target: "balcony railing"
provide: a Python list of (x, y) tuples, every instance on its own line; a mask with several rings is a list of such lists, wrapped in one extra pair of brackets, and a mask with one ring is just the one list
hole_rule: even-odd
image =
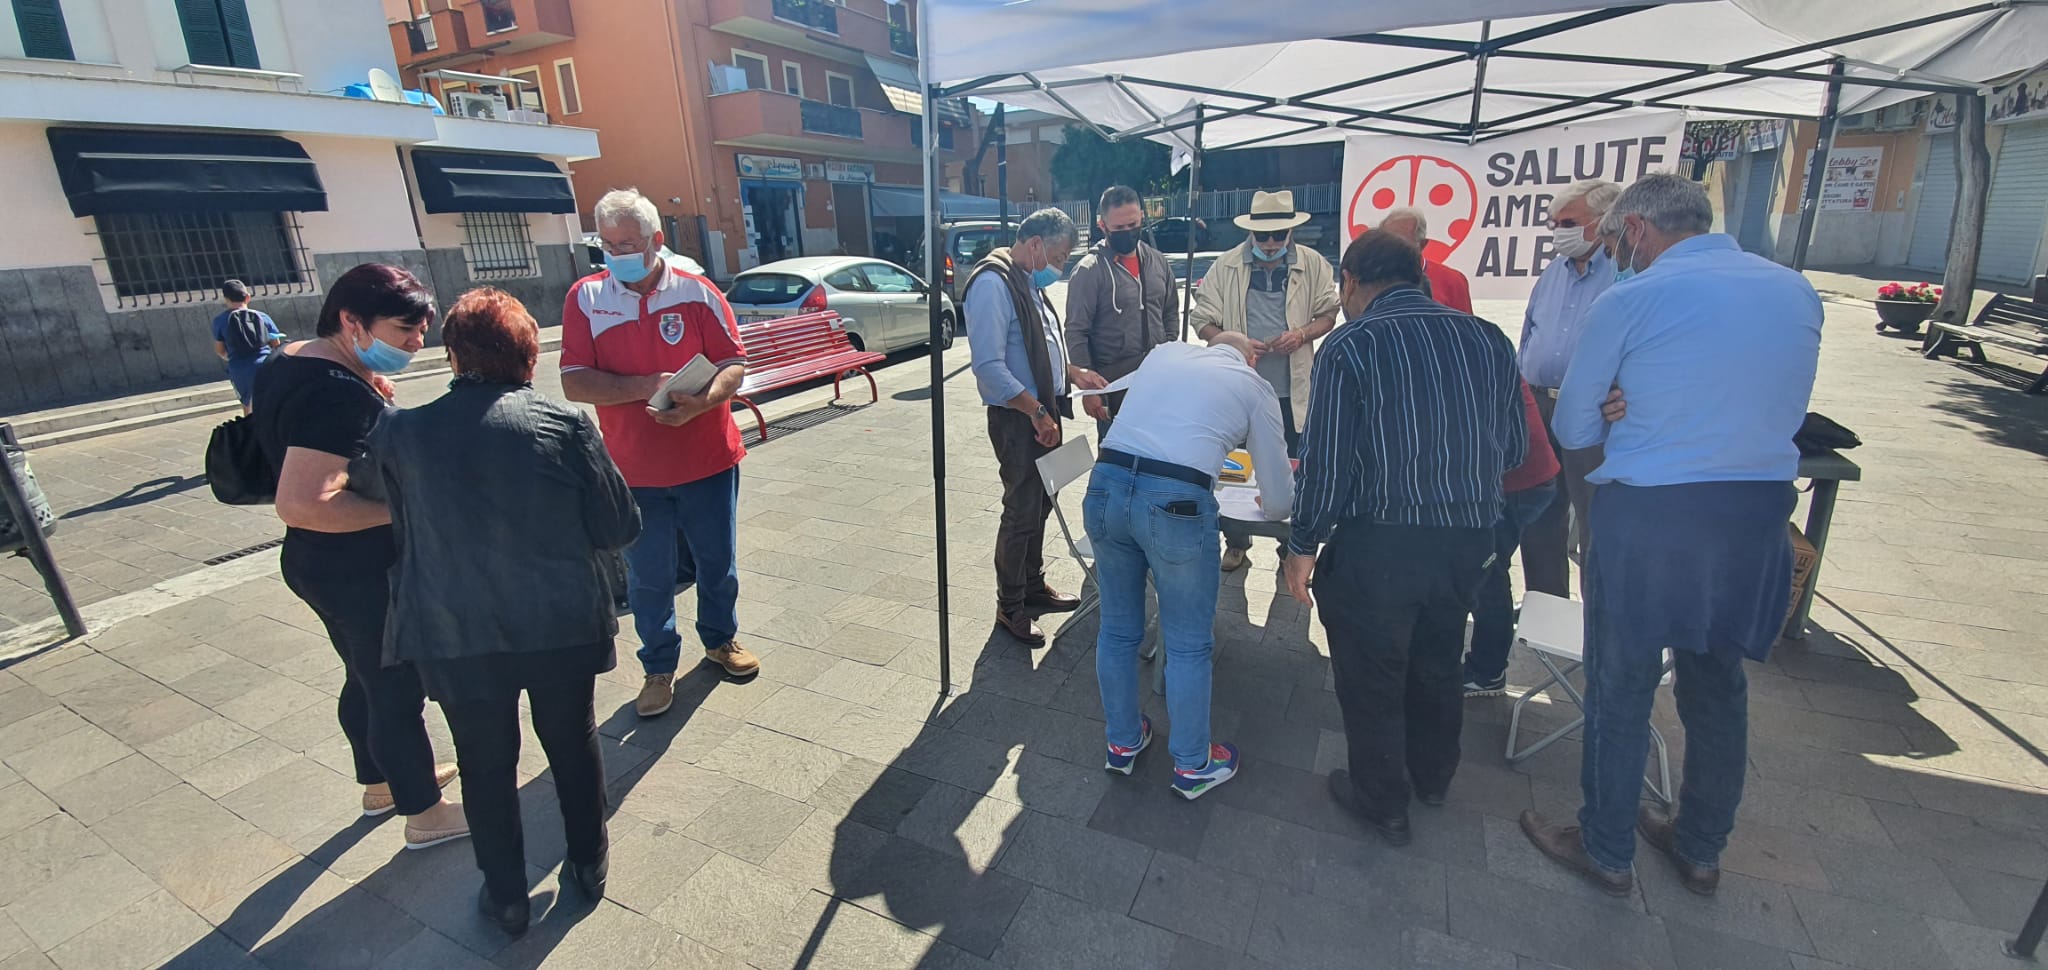
[(792, 22), (829, 34), (838, 34), (838, 5), (825, 0), (773, 0), (773, 15), (778, 19)]
[(423, 54), (434, 50), (438, 47), (435, 26), (430, 18), (421, 18), (405, 24), (409, 49), (413, 54)]
[(857, 109), (823, 102), (804, 100), (801, 104), (801, 126), (805, 132), (857, 139), (863, 138), (862, 115)]
[(483, 0), (482, 5), (486, 33), (495, 33), (515, 29), (518, 25), (514, 10), (509, 0)]
[(890, 24), (890, 50), (897, 54), (909, 57), (917, 57), (917, 45), (915, 35), (904, 25)]

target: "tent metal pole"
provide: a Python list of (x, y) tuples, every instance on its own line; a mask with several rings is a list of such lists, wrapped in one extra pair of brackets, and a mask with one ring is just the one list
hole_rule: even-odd
[(1007, 177), (1007, 138), (1006, 105), (999, 102), (996, 107), (994, 119), (997, 157), (997, 174), (1001, 238), (1008, 239), (1010, 227), (1010, 208)]
[[(1706, 77), (1709, 72), (1701, 67), (1673, 76), (1632, 84), (1597, 95), (1569, 97), (1556, 104), (1497, 119), (1488, 125), (1488, 129), (1500, 129), (1536, 118), (1565, 111), (1588, 104), (1601, 103), (1611, 104), (1624, 99), (1628, 95)], [(1691, 95), (1749, 82), (1754, 78), (1743, 76), (1686, 88), (1648, 99), (1653, 101)], [(1797, 66), (1793, 70), (1806, 70), (1827, 65), (1831, 59), (1821, 60)], [(1545, 121), (1546, 126), (1564, 122)], [(1588, 116), (1580, 115), (1568, 120), (1578, 120)]]
[(1831, 67), (1825, 103), (1825, 112), (1821, 118), (1815, 146), (1807, 168), (1798, 229), (1791, 260), (1791, 268), (1804, 271), (1809, 247), (1816, 223), (1828, 157), (1833, 146), (1839, 115), (1839, 103), (1845, 66), (1838, 57)]
[[(1551, 52), (1500, 50), (1494, 56), (1520, 59), (1612, 66), (1675, 70), (1687, 72), (1685, 76), (1668, 79), (1667, 83), (1710, 74), (1733, 74), (1759, 78), (1777, 78), (1829, 83), (1830, 76), (1789, 69), (1758, 68), (1739, 64), (1707, 64), (1657, 59), (1617, 57)], [(1847, 82), (1854, 85), (1927, 93), (1974, 93), (1974, 87), (1869, 77), (1858, 77)]]
[(977, 92), (981, 88), (1002, 82), (1016, 76), (1015, 74), (998, 74), (985, 76), (940, 89), (940, 97), (955, 97)]
[(1491, 32), (1491, 20), (1482, 21), (1479, 51), (1475, 58), (1475, 74), (1469, 121), (1465, 131), (1467, 145), (1476, 142), (1486, 90), (1486, 79), (1488, 59), (1488, 42)]
[(919, 4), (920, 70), (924, 93), (921, 118), (924, 191), (926, 299), (928, 314), (929, 393), (934, 503), (940, 703), (955, 693), (951, 676), (950, 595), (946, 497), (947, 493), (944, 400), (943, 319), (941, 310), (944, 294), (938, 194), (937, 103), (942, 90), (930, 78), (931, 3)]
[[(1310, 91), (1288, 101), (1290, 105), (1300, 106), (1305, 101), (1409, 75), (1460, 64), (1468, 59), (1463, 56), (1452, 56), (1412, 67), (1387, 72)], [(1123, 83), (1162, 87), (1187, 92), (1233, 97), (1258, 103), (1242, 107), (1218, 109), (1213, 106), (1209, 120), (1216, 121), (1268, 110), (1280, 105), (1277, 99), (1201, 88), (1189, 85), (1174, 85), (1126, 75)], [(1181, 121), (1156, 127), (1144, 126), (1125, 132), (1126, 137), (1134, 136), (1147, 137), (1192, 128), (1193, 121)], [(1402, 121), (1408, 119), (1396, 117), (1401, 108), (1371, 114)]]
[(1192, 159), (1190, 165), (1189, 196), (1187, 220), (1188, 259), (1185, 270), (1187, 274), (1183, 284), (1181, 339), (1187, 341), (1193, 305), (1192, 289), (1194, 282), (1194, 255), (1197, 243), (1197, 207), (1200, 196), (1200, 176), (1203, 152), (1202, 147), (1203, 130), (1205, 122), (1206, 106), (1198, 104), (1196, 108)]

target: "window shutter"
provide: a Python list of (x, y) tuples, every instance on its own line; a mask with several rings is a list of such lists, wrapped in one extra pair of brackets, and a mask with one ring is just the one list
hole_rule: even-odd
[(217, 0), (220, 20), (232, 66), (240, 68), (260, 69), (261, 65), (245, 0)]
[(75, 60), (75, 53), (71, 44), (59, 0), (13, 0), (13, 9), (26, 57)]
[(191, 62), (196, 65), (235, 66), (222, 25), (219, 4), (214, 0), (174, 0)]

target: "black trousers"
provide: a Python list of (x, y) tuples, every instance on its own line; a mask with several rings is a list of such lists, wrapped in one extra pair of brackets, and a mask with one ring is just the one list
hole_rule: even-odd
[(1328, 636), (1337, 693), (1349, 749), (1349, 770), (1357, 792), (1368, 811), (1381, 818), (1405, 815), (1413, 791), (1442, 792), (1449, 787), (1459, 762), (1463, 704), (1461, 676), (1465, 620), (1496, 548), (1492, 529), (1380, 525), (1353, 521), (1341, 524), (1318, 558), (1314, 576), (1315, 600)]
[[(1533, 388), (1550, 445), (1561, 463), (1561, 472), (1557, 479), (1559, 493), (1542, 515), (1525, 529), (1521, 550), (1526, 588), (1566, 598), (1571, 597), (1571, 553), (1587, 548), (1590, 504), (1594, 487), (1584, 479), (1604, 461), (1604, 448), (1598, 445), (1587, 449), (1564, 449), (1550, 426), (1556, 401), (1549, 389)], [(1582, 568), (1579, 585), (1585, 586)]]
[(989, 407), (988, 428), (1003, 485), (1002, 506), (994, 556), (999, 610), (1007, 613), (1022, 610), (1026, 596), (1044, 585), (1044, 532), (1053, 507), (1034, 462), (1052, 450), (1038, 444), (1030, 418), (1011, 408)]
[(339, 568), (293, 556), (288, 545), (281, 564), (286, 585), (313, 609), (322, 622), (344, 666), (346, 679), (338, 701), (338, 719), (352, 750), (356, 780), (365, 785), (389, 783), (398, 814), (411, 815), (426, 811), (441, 800), (432, 747), (422, 717), (425, 695), (418, 673), (410, 664), (382, 665), (384, 629), (389, 592), (384, 573)]
[[(521, 738), (517, 689), (499, 696), (441, 700), (456, 748), (473, 853), (492, 899), (510, 903), (528, 895), (517, 774)], [(511, 680), (529, 696), (535, 732), (547, 756), (564, 825), (568, 862), (589, 864), (604, 856), (608, 846), (605, 824), (607, 805), (594, 711), (594, 675), (550, 670), (547, 665), (534, 665)], [(517, 655), (507, 655), (507, 663), (517, 663)]]

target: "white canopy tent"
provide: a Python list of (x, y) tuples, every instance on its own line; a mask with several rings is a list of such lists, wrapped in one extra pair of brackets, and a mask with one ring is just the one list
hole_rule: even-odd
[[(1819, 119), (1825, 146), (1839, 116), (1933, 93), (1979, 95), (1989, 83), (2048, 64), (2048, 0), (1695, 0), (1632, 5), (1581, 0), (1261, 0), (924, 0), (920, 5), (927, 219), (937, 219), (934, 107), (941, 98), (974, 95), (1077, 119), (1111, 139), (1142, 137), (1166, 143), (1194, 159), (1189, 192), (1197, 191), (1202, 150), (1337, 141), (1359, 132), (1470, 142), (1625, 112), (1682, 108), (1705, 117)], [(933, 354), (931, 377), (942, 683), (951, 691), (942, 361)], [(1794, 263), (1802, 262), (1822, 179), (1810, 167)], [(932, 345), (941, 342), (937, 271), (929, 266)]]

